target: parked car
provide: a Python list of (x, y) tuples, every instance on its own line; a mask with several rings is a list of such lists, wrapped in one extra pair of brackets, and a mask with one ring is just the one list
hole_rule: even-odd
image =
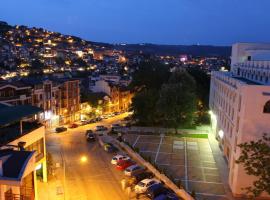
[(102, 120), (102, 118), (101, 117), (97, 117), (95, 120), (95, 122), (103, 121)]
[(124, 170), (130, 166), (134, 165), (136, 163), (131, 160), (121, 160), (123, 161), (119, 161), (116, 166), (116, 169), (123, 171)]
[(65, 127), (58, 127), (55, 129), (56, 133), (59, 133), (67, 131), (67, 128)]
[(88, 142), (93, 141), (97, 140), (96, 139), (94, 134), (92, 133), (88, 133), (86, 137), (86, 138)]
[(130, 160), (130, 157), (123, 155), (117, 154), (119, 155), (114, 156), (111, 161), (111, 164), (116, 165), (119, 161), (124, 160)]
[(70, 128), (77, 128), (78, 126), (78, 124), (74, 123), (71, 124), (67, 127)]
[(104, 146), (104, 150), (110, 153), (113, 153), (118, 151), (118, 148), (113, 145), (114, 144), (109, 143), (105, 143)]
[(90, 129), (88, 130), (86, 130), (85, 135), (86, 136), (90, 133), (91, 134), (95, 133)]
[(90, 123), (90, 120), (81, 120), (80, 125), (86, 125)]
[(162, 194), (167, 194), (167, 190), (160, 182), (159, 184), (155, 184), (149, 187), (148, 188), (146, 191), (146, 196), (147, 196), (151, 199), (153, 199)]
[(96, 126), (96, 131), (107, 131), (109, 129), (107, 127), (100, 125), (101, 126)]
[(115, 116), (121, 114), (120, 112), (114, 112), (114, 114)]
[(135, 192), (139, 194), (141, 193), (145, 193), (148, 188), (153, 185), (156, 184), (160, 183), (161, 182), (156, 179), (145, 179), (141, 181), (135, 186)]
[(168, 193), (161, 194), (155, 197), (154, 200), (180, 200), (181, 199), (182, 200), (182, 198), (179, 198), (175, 193), (171, 192), (166, 192)]
[(111, 127), (113, 129), (121, 128), (121, 125), (119, 124), (112, 124)]
[(149, 179), (154, 177), (153, 173), (152, 173), (148, 171), (143, 171), (143, 172), (132, 175), (129, 179), (129, 183), (130, 185), (134, 185), (138, 184), (141, 180), (149, 178)]
[(126, 176), (130, 176), (141, 173), (141, 172), (146, 171), (144, 170), (146, 169), (141, 166), (137, 165), (133, 165), (125, 169), (124, 173)]

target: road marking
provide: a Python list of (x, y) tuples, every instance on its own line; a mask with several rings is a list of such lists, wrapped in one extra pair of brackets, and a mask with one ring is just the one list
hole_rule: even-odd
[(138, 136), (137, 137), (133, 145), (132, 145), (134, 148), (137, 143), (140, 137), (140, 135)]
[(188, 178), (188, 174), (187, 159), (187, 142), (185, 137), (184, 142), (185, 140), (185, 146), (184, 144), (185, 150), (185, 155), (184, 153), (185, 157), (185, 181), (186, 179), (185, 183), (185, 187), (187, 191), (189, 191), (188, 186), (188, 180), (187, 182)]
[(163, 164), (159, 162), (156, 163), (160, 165), (172, 166), (181, 167), (185, 165), (179, 165), (167, 164)]
[[(212, 184), (223, 185), (223, 183), (221, 182), (213, 182), (209, 181), (211, 182), (207, 181), (201, 181), (191, 180), (187, 180), (189, 182), (199, 183), (203, 183)], [(181, 179), (181, 182), (182, 181), (186, 181), (185, 179)], [(176, 178), (176, 180), (180, 180), (179, 178)]]
[(196, 194), (201, 195), (209, 196), (222, 197), (226, 197), (226, 195), (213, 194), (207, 193), (202, 193), (196, 192)]
[(162, 138), (161, 136), (160, 141), (156, 155), (155, 160), (156, 163), (157, 161), (157, 160), (160, 149), (163, 139), (163, 136)]

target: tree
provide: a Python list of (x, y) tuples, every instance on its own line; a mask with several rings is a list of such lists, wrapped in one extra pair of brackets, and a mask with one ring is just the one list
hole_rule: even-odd
[(169, 67), (156, 61), (150, 60), (151, 61), (146, 61), (139, 64), (133, 75), (133, 79), (131, 85), (133, 87), (139, 87), (143, 86), (147, 88), (148, 89), (160, 89), (163, 83), (167, 82), (168, 79), (170, 75)]
[(241, 154), (236, 163), (241, 164), (242, 164), (247, 174), (250, 175), (257, 177), (257, 180), (254, 181), (252, 186), (244, 188), (243, 189), (250, 195), (255, 197), (259, 196), (262, 192), (266, 192), (270, 195), (270, 137), (265, 134), (264, 134), (262, 139), (260, 139), (257, 141), (252, 141), (243, 143), (239, 145), (237, 146), (239, 146), (241, 150)]
[(147, 125), (151, 124), (151, 125), (155, 123), (157, 119), (155, 116), (156, 112), (155, 111), (156, 103), (158, 99), (158, 91), (153, 89), (145, 89), (135, 95), (133, 99), (131, 107), (134, 112), (134, 118), (138, 120), (143, 124), (147, 124)]
[(196, 109), (196, 97), (195, 93), (196, 85), (194, 79), (186, 72), (182, 70), (178, 70), (173, 73), (169, 79), (168, 83), (164, 84), (163, 85), (160, 92), (160, 96), (156, 107), (159, 114), (167, 126), (177, 129), (179, 125), (185, 126), (189, 126), (193, 124), (194, 118), (194, 113)]
[(188, 73), (195, 79), (196, 83), (196, 88), (197, 104), (197, 108), (196, 119), (197, 123), (209, 124), (210, 122), (209, 114), (208, 113), (209, 107), (208, 102), (209, 104), (210, 77), (206, 72), (202, 70), (197, 67), (192, 67), (187, 69)]

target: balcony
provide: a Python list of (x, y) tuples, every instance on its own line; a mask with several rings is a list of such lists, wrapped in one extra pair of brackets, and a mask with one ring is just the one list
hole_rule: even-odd
[(9, 191), (5, 192), (5, 200), (34, 200), (35, 198), (35, 193), (33, 188), (20, 187), (20, 190), (22, 194), (15, 194), (11, 191), (13, 190), (7, 190)]
[(20, 123), (18, 122), (14, 124), (8, 125), (10, 126), (1, 127), (0, 132), (0, 146), (3, 145), (7, 144), (21, 137), (22, 136), (27, 134), (41, 127), (42, 125), (42, 124), (36, 121), (30, 122), (22, 122), (22, 134), (20, 131)]

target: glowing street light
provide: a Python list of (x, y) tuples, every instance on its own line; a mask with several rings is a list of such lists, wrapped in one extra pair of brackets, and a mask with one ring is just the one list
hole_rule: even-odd
[(84, 163), (88, 161), (86, 160), (88, 160), (86, 156), (82, 156), (80, 159), (81, 162)]

